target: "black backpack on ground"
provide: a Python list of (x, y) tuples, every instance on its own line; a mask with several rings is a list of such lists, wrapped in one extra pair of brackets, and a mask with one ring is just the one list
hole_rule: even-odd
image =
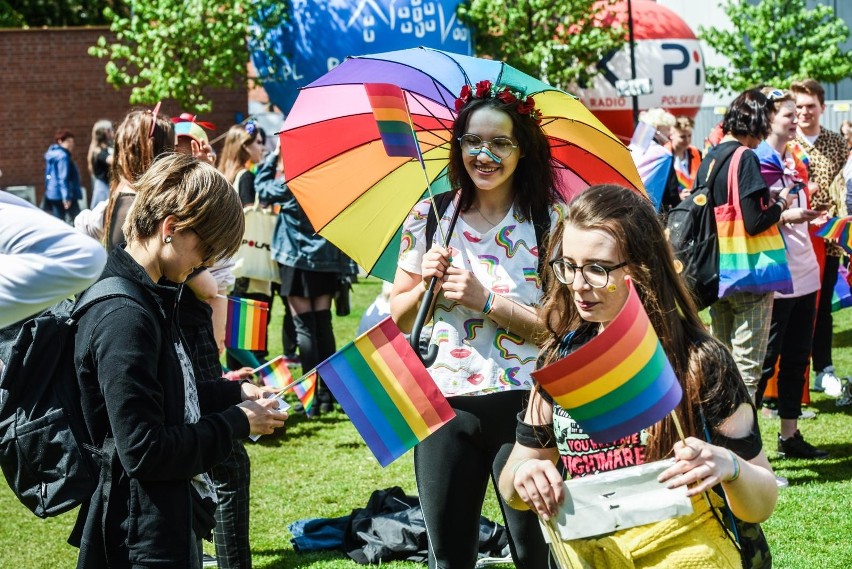
[(111, 298), (126, 297), (138, 302), (143, 298), (141, 288), (131, 281), (120, 277), (110, 277), (94, 284), (75, 301), (65, 300), (26, 320), (0, 330), (0, 467), (11, 489), (22, 503), (41, 518), (55, 516), (72, 509), (90, 497), (98, 483), (102, 451), (92, 443), (85, 424), (74, 362), (75, 335), (79, 319), (92, 305)]
[(716, 178), (724, 163), (730, 159), (737, 147), (733, 145), (733, 149), (721, 155), (708, 155), (703, 162), (709, 161), (703, 183), (697, 175), (690, 195), (668, 213), (666, 232), (674, 253), (677, 267), (687, 286), (692, 293), (700, 311), (718, 301), (719, 277), (719, 261), (718, 238), (714, 211), (713, 188)]
[[(437, 217), (432, 213), (433, 209), (431, 205), (427, 216), (425, 234), (427, 252), (431, 248), (437, 228), (437, 219), (441, 218), (448, 208), (457, 194), (457, 192), (445, 192), (434, 196), (435, 207), (437, 207)], [(549, 211), (546, 207), (541, 210), (532, 212), (532, 219), (534, 227), (539, 258), (538, 265), (538, 274), (541, 275), (544, 268), (545, 254), (544, 248), (546, 244), (545, 239), (549, 232), (551, 223)]]

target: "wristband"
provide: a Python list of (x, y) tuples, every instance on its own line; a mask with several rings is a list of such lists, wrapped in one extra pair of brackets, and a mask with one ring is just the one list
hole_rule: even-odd
[(740, 464), (738, 459), (736, 455), (729, 449), (727, 449), (731, 457), (732, 461), (734, 465), (734, 472), (730, 478), (724, 481), (727, 482), (731, 482), (735, 481), (739, 478), (740, 472)]
[(486, 315), (490, 313), (492, 309), (495, 296), (494, 292), (491, 292), (490, 291), (483, 308), (481, 312)]
[(512, 470), (512, 474), (515, 475), (520, 468), (522, 466), (532, 459), (533, 458), (526, 458), (519, 461), (513, 466)]

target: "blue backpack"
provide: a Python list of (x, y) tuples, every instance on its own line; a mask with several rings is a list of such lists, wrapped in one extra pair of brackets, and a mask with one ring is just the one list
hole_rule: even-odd
[(26, 320), (0, 330), (0, 467), (11, 489), (22, 503), (40, 518), (55, 516), (74, 508), (89, 498), (97, 487), (103, 451), (92, 443), (85, 425), (74, 361), (75, 335), (79, 318), (95, 303), (123, 296), (138, 302), (143, 296), (140, 287), (131, 281), (120, 277), (110, 277), (96, 283), (80, 295), (76, 302), (65, 300)]

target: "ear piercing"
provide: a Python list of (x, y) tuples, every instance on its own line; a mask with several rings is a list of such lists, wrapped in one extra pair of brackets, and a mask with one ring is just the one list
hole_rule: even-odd
[(165, 243), (168, 244), (172, 242), (172, 235), (167, 235), (164, 240)]

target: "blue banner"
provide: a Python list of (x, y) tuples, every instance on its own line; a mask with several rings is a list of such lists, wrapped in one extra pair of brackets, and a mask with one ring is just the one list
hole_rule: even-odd
[(250, 45), (252, 61), (273, 104), (287, 114), (295, 100), (299, 88), (312, 82), (350, 56), (424, 46), (472, 56), (470, 30), (459, 22), (455, 11), (461, 0), (290, 0), (289, 18), (284, 25), (267, 31), (266, 40), (273, 48), (262, 52)]

